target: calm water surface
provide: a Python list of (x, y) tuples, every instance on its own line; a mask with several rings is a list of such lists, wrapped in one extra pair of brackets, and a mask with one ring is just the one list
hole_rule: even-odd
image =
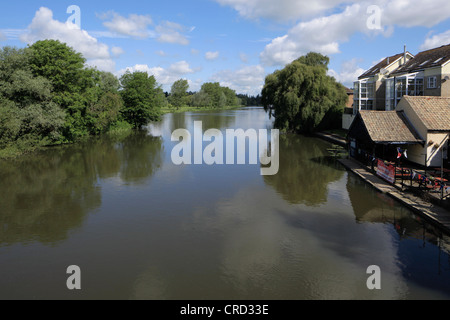
[[(104, 137), (77, 145), (50, 149), (16, 161), (0, 162), (0, 299), (321, 299), (450, 299), (450, 239), (389, 198), (378, 193), (341, 167), (327, 152), (328, 143), (314, 138), (289, 135), (280, 137), (280, 170), (277, 176), (261, 176), (259, 165), (213, 166), (174, 166), (171, 160), (171, 152), (176, 143), (171, 142), (170, 135), (177, 128), (191, 129), (195, 120), (202, 120), (204, 128), (271, 129), (272, 123), (262, 109), (247, 108), (242, 110), (166, 115), (161, 123), (152, 124), (145, 131), (118, 137)], [(77, 264), (82, 270), (82, 291), (68, 291), (66, 268)], [(367, 267), (378, 264), (382, 272), (382, 290), (367, 290)]]

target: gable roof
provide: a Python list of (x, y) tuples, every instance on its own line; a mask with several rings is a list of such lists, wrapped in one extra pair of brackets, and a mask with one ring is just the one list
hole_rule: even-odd
[(420, 120), (425, 126), (427, 130), (434, 131), (450, 131), (450, 97), (440, 97), (418, 96), (404, 96), (403, 98), (411, 107), (414, 113), (418, 116)]
[(417, 132), (410, 123), (403, 112), (391, 111), (368, 111), (362, 110), (359, 114), (369, 135), (371, 140), (376, 143), (403, 144), (411, 144), (424, 143)]
[(392, 73), (408, 73), (417, 71), (422, 70), (426, 68), (435, 67), (441, 66), (450, 61), (450, 44), (418, 53), (415, 57), (402, 66), (397, 69)]
[[(379, 73), (380, 73), (382, 69), (387, 67), (395, 62), (404, 56), (404, 53), (400, 53), (390, 57), (387, 57), (361, 75), (358, 79), (366, 78), (367, 77), (374, 76)], [(406, 53), (413, 57), (413, 55), (408, 52)]]

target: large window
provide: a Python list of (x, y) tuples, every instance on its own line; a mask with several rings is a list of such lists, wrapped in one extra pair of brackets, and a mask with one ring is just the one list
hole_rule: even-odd
[(387, 79), (386, 82), (386, 111), (391, 111), (395, 109), (395, 79), (393, 78), (391, 79)]
[(399, 77), (388, 79), (386, 81), (386, 110), (394, 110), (402, 98), (402, 97), (406, 95), (413, 96), (424, 96), (424, 79), (422, 73), (413, 73), (415, 74), (410, 74)]
[(354, 83), (354, 111), (355, 115), (359, 110), (373, 110), (374, 106), (375, 90), (375, 83), (365, 80), (361, 80)]

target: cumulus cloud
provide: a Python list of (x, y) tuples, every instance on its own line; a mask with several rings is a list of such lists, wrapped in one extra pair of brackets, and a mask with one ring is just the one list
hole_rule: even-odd
[(281, 22), (286, 21), (297, 20), (301, 18), (310, 17), (330, 10), (342, 3), (356, 2), (355, 1), (335, 0), (319, 0), (315, 1), (303, 0), (280, 0), (276, 1), (268, 0), (215, 0), (220, 4), (233, 7), (243, 17), (251, 19), (265, 18)]
[(108, 28), (110, 32), (122, 35), (139, 38), (147, 38), (152, 36), (154, 34), (147, 27), (153, 23), (151, 17), (147, 15), (130, 14), (128, 18), (124, 17), (113, 11), (100, 15), (101, 20), (108, 20), (103, 23), (104, 26)]
[(345, 86), (349, 88), (353, 88), (353, 83), (358, 77), (362, 75), (365, 71), (364, 69), (358, 66), (358, 61), (356, 58), (348, 61), (343, 62), (338, 73), (334, 70), (329, 70), (328, 75), (333, 76), (337, 81), (341, 83)]
[[(287, 34), (274, 39), (265, 48), (260, 57), (263, 64), (269, 66), (282, 66), (311, 51), (318, 52), (327, 55), (332, 55), (340, 52), (340, 44), (348, 41), (353, 34), (360, 33), (370, 36), (382, 35), (386, 37), (393, 33), (396, 26), (407, 27), (415, 27), (420, 26), (429, 27), (450, 18), (450, 2), (446, 0), (424, 1), (414, 0), (408, 1), (398, 0), (390, 1), (378, 0), (376, 1), (365, 1), (347, 6), (340, 12), (300, 22), (290, 29)], [(373, 15), (368, 9), (375, 6), (378, 10), (381, 24), (376, 28), (370, 27), (368, 23)]]
[(205, 57), (208, 60), (213, 61), (211, 60), (216, 60), (219, 56), (219, 52), (217, 51), (215, 52), (206, 52)]
[(427, 38), (423, 44), (421, 45), (420, 49), (424, 51), (427, 50), (445, 45), (446, 45), (450, 44), (450, 30), (448, 30), (444, 32)]
[(188, 74), (191, 74), (195, 72), (186, 61), (180, 61), (175, 63), (174, 63), (167, 68), (164, 68), (159, 66), (155, 67), (151, 67), (147, 65), (140, 65), (140, 64), (120, 70), (117, 74), (119, 77), (128, 71), (133, 72), (137, 71), (146, 72), (150, 75), (154, 76), (159, 84), (164, 86), (166, 90), (170, 89), (170, 86), (176, 81)]
[(87, 60), (87, 65), (96, 66), (101, 70), (113, 72), (114, 70), (115, 62), (112, 60), (108, 45), (101, 43), (95, 38), (90, 35), (87, 31), (81, 29), (75, 28), (73, 24), (68, 22), (64, 23), (53, 19), (53, 13), (49, 8), (41, 7), (36, 13), (31, 23), (26, 31), (20, 35), (20, 40), (26, 43), (31, 44), (37, 41), (47, 39), (58, 40), (66, 44), (82, 54)]
[(112, 46), (111, 51), (113, 55), (113, 56), (118, 57), (125, 53), (125, 51), (120, 47), (113, 47)]
[(252, 66), (246, 66), (236, 70), (223, 70), (217, 73), (212, 76), (211, 80), (216, 82), (220, 82), (222, 86), (228, 87), (234, 90), (238, 93), (253, 95), (260, 94), (264, 84), (266, 74), (264, 68), (259, 65), (254, 65)]
[(155, 30), (157, 34), (157, 39), (159, 42), (186, 45), (190, 43), (187, 37), (182, 33), (186, 31), (186, 28), (180, 24), (168, 21), (166, 21), (156, 27)]

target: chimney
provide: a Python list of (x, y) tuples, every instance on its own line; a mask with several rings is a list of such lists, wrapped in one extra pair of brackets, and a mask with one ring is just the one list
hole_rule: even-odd
[(405, 44), (404, 49), (404, 64), (406, 64), (407, 60), (406, 62), (407, 52), (406, 48), (407, 48)]

